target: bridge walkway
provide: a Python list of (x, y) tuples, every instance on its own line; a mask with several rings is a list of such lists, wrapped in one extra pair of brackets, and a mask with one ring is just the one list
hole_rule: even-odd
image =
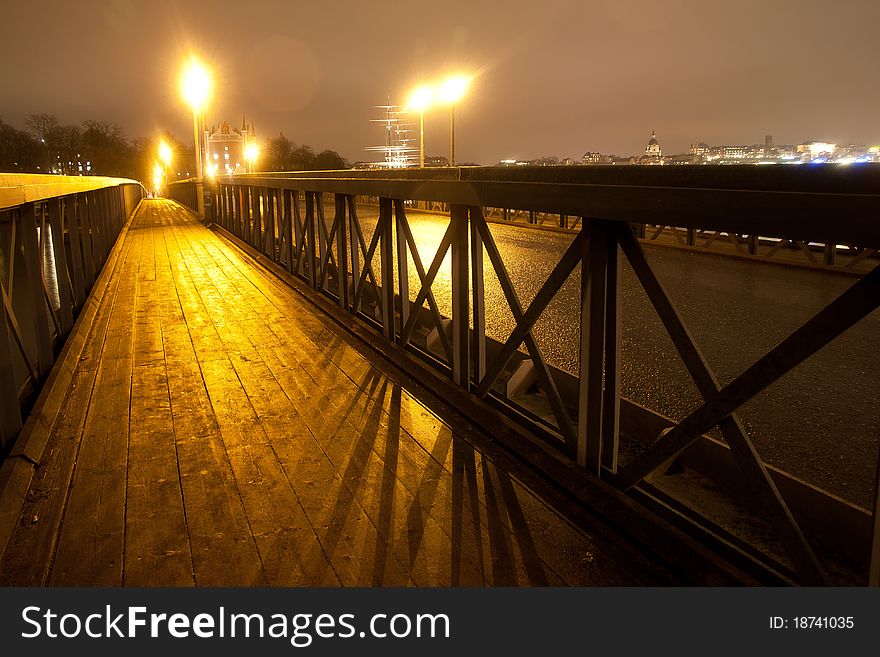
[[(77, 325), (59, 364), (62, 373), (42, 393), (59, 408), (56, 417), (31, 418), (45, 446), (0, 562), (0, 582), (9, 585), (243, 585), (626, 585), (650, 583), (655, 569), (636, 548), (615, 552), (618, 544), (569, 521), (537, 486), (513, 472), (506, 456), (453, 413), (439, 418), (416, 398), (411, 384), (291, 288), (264, 271), (171, 200), (145, 200), (125, 228), (92, 295), (94, 320)], [(35, 414), (53, 405), (39, 402)]]

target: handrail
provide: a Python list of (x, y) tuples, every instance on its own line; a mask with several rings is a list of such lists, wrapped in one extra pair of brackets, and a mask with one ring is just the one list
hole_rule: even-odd
[(220, 184), (259, 186), (272, 189), (297, 188), (302, 191), (349, 194), (477, 206), (535, 210), (619, 222), (650, 223), (688, 228), (753, 234), (794, 240), (849, 244), (872, 248), (880, 246), (880, 168), (871, 168), (849, 184), (835, 175), (822, 184), (817, 172), (805, 170), (802, 179), (791, 174), (800, 172), (799, 168), (770, 188), (745, 180), (734, 186), (722, 186), (722, 180), (705, 176), (699, 182), (708, 186), (680, 186), (662, 185), (647, 172), (640, 171), (616, 184), (592, 182), (555, 182), (538, 180), (537, 172), (528, 180), (442, 179), (438, 176), (408, 177), (367, 177), (350, 172), (260, 174), (247, 174), (218, 178)]
[(86, 192), (111, 187), (128, 184), (142, 185), (137, 181), (125, 178), (90, 176), (70, 176), (39, 174), (18, 174), (0, 173), (0, 210), (6, 210), (30, 202), (37, 202), (60, 196)]

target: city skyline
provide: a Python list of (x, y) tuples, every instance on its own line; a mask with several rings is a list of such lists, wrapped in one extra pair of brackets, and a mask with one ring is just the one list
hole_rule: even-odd
[[(216, 96), (207, 114), (210, 123), (253, 116), (257, 135), (272, 136), (282, 131), (293, 140), (336, 150), (351, 160), (365, 159), (364, 147), (381, 141), (371, 108), (391, 95), (397, 103), (418, 83), (458, 70), (476, 74), (472, 90), (456, 110), (458, 159), (488, 163), (511, 157), (580, 156), (584, 150), (635, 153), (643, 148), (645, 133), (656, 128), (670, 152), (685, 152), (691, 142), (750, 143), (771, 132), (781, 144), (814, 138), (837, 143), (877, 143), (880, 133), (873, 109), (880, 103), (880, 88), (870, 82), (878, 47), (872, 31), (880, 18), (880, 5), (863, 2), (700, 3), (681, 0), (657, 6), (646, 2), (551, 2), (538, 9), (527, 3), (507, 3), (505, 13), (492, 6), (460, 3), (412, 6), (431, 31), (411, 30), (409, 13), (396, 6), (291, 7), (288, 3), (258, 2), (242, 14), (238, 3), (215, 3), (206, 15), (196, 3), (117, 1), (108, 3), (12, 5), (6, 9), (0, 33), (0, 51), (8, 62), (28, 54), (29, 68), (3, 67), (2, 88), (17, 90), (0, 104), (0, 117), (19, 126), (29, 112), (53, 112), (65, 123), (90, 118), (118, 122), (131, 135), (152, 135), (165, 128), (182, 137), (189, 133), (187, 114), (175, 86), (182, 57), (191, 50), (200, 53), (217, 71)], [(438, 155), (447, 152), (448, 118), (439, 108), (426, 114), (426, 151)], [(30, 25), (40, 25), (40, 43), (50, 47), (35, 47)], [(81, 64), (71, 76), (60, 58)], [(86, 20), (94, 37), (83, 40)]]

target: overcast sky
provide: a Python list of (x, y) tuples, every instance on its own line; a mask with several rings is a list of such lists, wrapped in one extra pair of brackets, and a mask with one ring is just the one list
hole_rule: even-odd
[[(586, 151), (623, 154), (640, 153), (654, 128), (665, 153), (683, 152), (693, 140), (719, 144), (758, 143), (771, 133), (778, 144), (818, 139), (842, 143), (880, 143), (880, 0), (548, 0), (323, 1), (172, 2), (161, 0), (88, 0), (57, 2), (4, 0), (0, 20), (0, 118), (20, 127), (29, 113), (55, 113), (63, 124), (90, 119), (118, 122), (129, 136), (146, 136), (164, 128), (191, 141), (191, 120), (178, 94), (179, 64), (192, 49), (214, 68), (218, 79), (208, 121), (239, 123), (244, 112), (263, 138), (282, 132), (295, 142), (337, 150), (351, 160), (370, 159), (363, 147), (382, 143), (382, 129), (370, 121), (390, 94), (399, 103), (413, 86), (455, 70), (477, 74), (469, 96), (456, 108), (456, 160), (491, 164), (503, 158), (579, 157)], [(426, 113), (426, 150), (429, 155), (448, 155), (448, 110), (437, 108)]]

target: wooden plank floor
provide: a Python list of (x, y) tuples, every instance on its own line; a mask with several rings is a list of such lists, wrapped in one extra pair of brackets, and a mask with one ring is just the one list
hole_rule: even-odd
[(284, 285), (257, 268), (172, 201), (146, 200), (125, 232), (112, 275), (18, 523), (0, 562), (0, 582), (7, 585), (222, 585), (226, 586), (299, 585), (628, 585), (642, 583), (586, 534), (559, 516), (533, 492), (436, 415), (352, 346), (352, 339)]

